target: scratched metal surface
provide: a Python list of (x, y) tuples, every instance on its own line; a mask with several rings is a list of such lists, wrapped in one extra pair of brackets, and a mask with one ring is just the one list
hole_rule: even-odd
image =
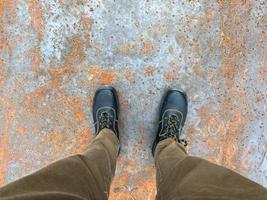
[(92, 97), (96, 88), (102, 84), (113, 84), (118, 90), (121, 103), (121, 130), (122, 150), (118, 162), (116, 174), (111, 190), (111, 199), (153, 199), (155, 195), (155, 173), (153, 161), (150, 151), (151, 141), (156, 129), (157, 111), (161, 96), (167, 87), (181, 87), (187, 91), (190, 100), (188, 118), (184, 132), (190, 144), (188, 150), (190, 154), (202, 157), (232, 169), (267, 187), (267, 131), (267, 6), (265, 0), (220, 0), (216, 1), (200, 0), (159, 1), (105, 0), (77, 0), (73, 1), (59, 0), (0, 0), (0, 167), (0, 185), (6, 184), (34, 171), (56, 160), (85, 150), (94, 136), (91, 113)]

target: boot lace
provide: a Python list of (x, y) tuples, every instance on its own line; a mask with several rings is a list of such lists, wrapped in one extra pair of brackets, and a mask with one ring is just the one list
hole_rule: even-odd
[(177, 115), (169, 115), (168, 117), (164, 117), (167, 122), (161, 133), (159, 135), (162, 137), (167, 138), (171, 138), (180, 143), (184, 145), (185, 146), (187, 146), (187, 141), (183, 139), (180, 139), (179, 137), (181, 133), (182, 129), (180, 128), (181, 123)]
[(113, 116), (109, 113), (105, 111), (104, 111), (100, 114), (99, 121), (99, 128), (101, 129), (108, 128), (112, 128), (113, 122), (112, 124), (113, 120)]

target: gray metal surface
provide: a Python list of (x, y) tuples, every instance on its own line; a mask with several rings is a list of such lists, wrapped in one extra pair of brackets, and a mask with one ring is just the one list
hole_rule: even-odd
[(95, 89), (101, 84), (112, 84), (118, 89), (121, 106), (121, 117), (120, 121), (122, 149), (118, 162), (116, 174), (111, 190), (111, 199), (153, 199), (155, 195), (155, 170), (150, 148), (157, 126), (157, 115), (160, 98), (167, 88), (183, 88), (189, 95), (189, 113), (184, 133), (189, 142), (188, 152), (192, 155), (201, 157), (234, 170), (267, 187), (267, 138), (266, 134), (267, 122), (267, 8), (265, 0), (252, 1), (222, 0), (214, 1), (202, 0), (156, 1), (104, 0), (100, 1), (78, 0), (73, 1), (45, 0), (36, 1), (18, 0), (1, 0), (0, 5), (0, 148), (0, 184), (2, 185), (34, 171), (58, 159), (84, 151), (94, 136), (91, 112), (92, 99)]

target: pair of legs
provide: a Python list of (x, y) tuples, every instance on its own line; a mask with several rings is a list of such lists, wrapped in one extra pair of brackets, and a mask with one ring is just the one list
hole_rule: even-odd
[[(110, 185), (115, 172), (116, 162), (120, 147), (118, 125), (118, 104), (115, 90), (109, 87), (105, 87), (97, 91), (94, 100), (93, 113), (97, 135), (87, 150), (82, 154), (72, 156), (56, 162), (44, 168), (37, 172), (12, 183), (0, 189), (0, 200), (46, 200), (50, 199), (59, 200), (94, 200), (92, 199), (103, 200), (108, 199)], [(263, 187), (230, 170), (211, 163), (205, 160), (195, 157), (188, 156), (183, 145), (187, 143), (179, 138), (186, 117), (187, 109), (187, 100), (185, 94), (180, 91), (172, 90), (167, 93), (163, 100), (160, 113), (159, 127), (153, 147), (152, 152), (154, 156), (157, 173), (157, 199), (169, 200), (178, 199), (196, 199), (200, 200), (218, 199), (222, 200), (235, 199), (241, 200), (248, 199), (263, 200), (267, 199), (267, 190)]]

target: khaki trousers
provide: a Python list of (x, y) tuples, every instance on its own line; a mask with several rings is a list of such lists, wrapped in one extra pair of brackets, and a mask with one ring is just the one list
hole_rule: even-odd
[[(114, 133), (107, 129), (105, 129), (95, 138), (87, 151), (82, 154), (69, 157), (56, 162), (32, 174), (5, 186), (0, 191), (0, 200), (103, 200), (108, 199), (110, 185), (115, 172), (117, 155), (119, 150), (119, 143), (117, 138)], [(171, 139), (166, 139), (158, 144), (155, 154), (155, 161), (157, 172), (157, 199), (168, 200), (245, 200), (249, 199), (258, 200), (267, 200), (267, 190), (263, 187), (230, 170), (211, 163), (205, 160), (187, 155), (182, 145)]]

